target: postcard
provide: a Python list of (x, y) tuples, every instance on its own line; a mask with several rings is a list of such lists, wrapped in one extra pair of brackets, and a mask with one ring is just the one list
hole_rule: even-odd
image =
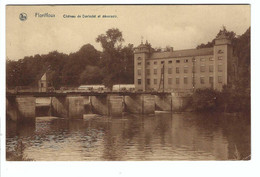
[(251, 28), (250, 5), (6, 5), (6, 161), (200, 161), (211, 160), (238, 161), (251, 159), (251, 95), (250, 78), (251, 58), (250, 54)]

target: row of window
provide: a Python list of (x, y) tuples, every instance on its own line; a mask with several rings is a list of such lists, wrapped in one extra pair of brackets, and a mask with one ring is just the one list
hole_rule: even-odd
[[(205, 77), (200, 77), (200, 84), (205, 84)], [(186, 84), (188, 84), (189, 80), (188, 82), (188, 77), (184, 77), (183, 79), (183, 83)], [(211, 84), (213, 84), (213, 78), (211, 75), (208, 79), (208, 82)], [(172, 83), (172, 78), (168, 78), (168, 85), (172, 85), (173, 81)], [(180, 78), (176, 78), (175, 81), (175, 82), (177, 85), (180, 84)], [(218, 76), (218, 83), (222, 83), (222, 76)], [(157, 79), (153, 79), (153, 84), (156, 85), (158, 84)], [(147, 79), (146, 81), (147, 85), (150, 85), (151, 84), (150, 79)], [(142, 80), (140, 79), (138, 79), (138, 84), (141, 85)]]
[[(200, 72), (206, 72), (206, 66), (202, 65), (201, 67), (200, 65)], [(219, 64), (218, 67), (218, 72), (222, 72), (223, 71), (223, 67), (222, 64)], [(189, 69), (186, 65), (183, 69), (183, 73), (188, 73), (189, 71)], [(214, 71), (214, 67), (215, 66), (211, 65), (209, 67), (209, 72), (213, 72)], [(180, 73), (180, 67), (176, 67), (175, 69), (175, 73)], [(168, 68), (168, 74), (172, 74), (172, 68)], [(156, 75), (157, 75), (157, 69), (155, 69), (157, 68), (153, 69), (153, 74)], [(146, 69), (146, 74), (149, 75), (150, 75), (150, 69)], [(138, 71), (138, 75), (141, 75), (141, 69), (136, 70)], [(195, 72), (195, 68), (193, 66), (192, 68), (192, 72)], [(164, 71), (162, 67), (161, 69), (161, 73), (165, 72)]]
[[(187, 63), (191, 60), (187, 59), (184, 59), (183, 62), (185, 63)], [(200, 58), (201, 63), (202, 62), (206, 61), (206, 58)], [(174, 61), (177, 63), (181, 63), (181, 60), (177, 59)], [(172, 64), (173, 61), (172, 60), (168, 60), (168, 64)], [(218, 60), (222, 60), (223, 58), (223, 56), (219, 56), (218, 59)], [(210, 56), (209, 61), (213, 61), (214, 59), (215, 58), (211, 57)], [(153, 64), (156, 65), (158, 64), (158, 61), (154, 61)], [(150, 65), (150, 61), (149, 61), (145, 63), (148, 65)], [(166, 62), (164, 61), (159, 62), (162, 64), (163, 64)], [(141, 65), (141, 61), (140, 62), (139, 60), (138, 65)], [(192, 61), (196, 61), (194, 58)]]

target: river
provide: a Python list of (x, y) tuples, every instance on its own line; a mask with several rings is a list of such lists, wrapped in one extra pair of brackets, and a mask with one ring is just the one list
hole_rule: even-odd
[(78, 119), (72, 120), (63, 118), (47, 117), (37, 117), (35, 123), (19, 123), (7, 121), (6, 129), (6, 159), (10, 161), (30, 160), (35, 161), (135, 161), (174, 160), (246, 160), (250, 159), (251, 150), (250, 125), (250, 120), (249, 116), (242, 116), (238, 117), (212, 113), (157, 113), (154, 115), (127, 115), (117, 118), (93, 116), (89, 116), (85, 119)]

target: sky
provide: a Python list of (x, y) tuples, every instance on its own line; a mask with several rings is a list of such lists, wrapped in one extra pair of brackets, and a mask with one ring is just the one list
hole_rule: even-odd
[[(27, 56), (33, 56), (37, 54), (47, 54), (52, 51), (56, 50), (67, 54), (78, 51), (84, 44), (90, 43), (98, 50), (102, 50), (101, 45), (95, 41), (98, 35), (103, 34), (110, 28), (118, 28), (122, 33), (125, 40), (124, 45), (130, 43), (137, 47), (141, 42), (142, 36), (145, 43), (146, 39), (154, 47), (163, 47), (170, 46), (177, 50), (194, 48), (199, 44), (208, 42), (215, 38), (217, 33), (223, 26), (239, 35), (243, 34), (250, 26), (250, 5), (152, 5), (138, 5), (125, 6), (127, 5), (107, 6), (102, 5), (82, 6), (6, 6), (6, 53), (7, 59), (13, 60), (17, 60)], [(46, 13), (55, 15), (55, 17), (39, 17), (35, 13), (44, 14)], [(22, 13), (27, 13), (27, 20), (21, 21), (18, 16)], [(113, 15), (117, 18), (98, 18), (98, 15)], [(64, 15), (68, 15), (81, 16), (81, 18), (64, 18)], [(83, 18), (83, 15), (96, 15), (96, 18)]]

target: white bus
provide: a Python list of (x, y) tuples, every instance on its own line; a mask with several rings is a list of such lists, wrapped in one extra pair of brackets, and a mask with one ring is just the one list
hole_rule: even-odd
[(118, 85), (113, 85), (112, 91), (117, 92), (125, 92), (123, 91), (127, 92), (131, 92), (135, 91), (135, 85), (133, 84), (116, 84)]
[(97, 92), (101, 92), (106, 90), (106, 87), (103, 85), (83, 85), (79, 86), (78, 90), (85, 91), (87, 91), (92, 92), (90, 91)]

